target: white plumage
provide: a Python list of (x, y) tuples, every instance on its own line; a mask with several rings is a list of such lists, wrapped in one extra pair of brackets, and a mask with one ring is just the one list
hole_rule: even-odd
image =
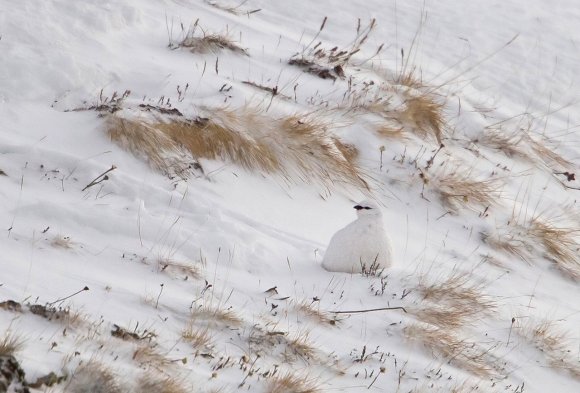
[(384, 229), (382, 214), (378, 205), (374, 201), (366, 200), (355, 206), (358, 218), (348, 225), (334, 234), (330, 241), (321, 265), (328, 271), (336, 272), (359, 273), (363, 271), (363, 265), (368, 272), (371, 266), (381, 269), (390, 267), (392, 263), (392, 249), (390, 240)]

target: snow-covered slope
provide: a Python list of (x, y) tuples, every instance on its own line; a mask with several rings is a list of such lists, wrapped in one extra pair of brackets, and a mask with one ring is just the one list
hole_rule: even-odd
[[(382, 391), (387, 392), (578, 392), (580, 388), (580, 213), (575, 173), (580, 158), (577, 74), (580, 7), (573, 1), (423, 1), (283, 1), (207, 2), (199, 0), (36, 1), (0, 2), (0, 219), (5, 233), (0, 238), (0, 358), (15, 357), (25, 373), (31, 391), (78, 392)], [(319, 265), (332, 234), (356, 218), (352, 205), (370, 196), (382, 206), (385, 226), (392, 238), (395, 266), (385, 272), (366, 268), (364, 274), (329, 273)], [(223, 37), (218, 47), (202, 47), (212, 38)], [(187, 138), (206, 132), (206, 140)]]

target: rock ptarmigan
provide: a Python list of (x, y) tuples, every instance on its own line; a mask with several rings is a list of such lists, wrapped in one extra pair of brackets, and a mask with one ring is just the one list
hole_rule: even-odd
[(354, 206), (358, 217), (356, 220), (334, 234), (330, 241), (321, 265), (327, 270), (333, 272), (359, 273), (371, 270), (380, 270), (392, 266), (392, 249), (390, 240), (384, 228), (380, 207), (373, 200), (365, 200)]

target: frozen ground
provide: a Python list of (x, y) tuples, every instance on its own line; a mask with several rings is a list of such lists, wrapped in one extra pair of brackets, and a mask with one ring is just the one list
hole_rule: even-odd
[[(200, 0), (26, 1), (0, 3), (0, 217), (4, 234), (0, 238), (0, 356), (13, 354), (31, 383), (54, 372), (53, 381), (40, 381), (31, 391), (63, 392), (250, 392), (315, 391), (447, 392), (580, 392), (580, 213), (575, 172), (580, 159), (578, 99), (578, 56), (580, 7), (573, 1), (412, 1), (260, 1), (208, 3)], [(143, 103), (164, 112), (177, 108), (186, 118), (258, 111), (258, 126), (241, 130), (260, 142), (289, 115), (313, 117), (323, 125), (328, 144), (334, 136), (358, 151), (355, 161), (370, 188), (323, 180), (317, 170), (288, 172), (284, 176), (265, 170), (249, 170), (227, 159), (185, 156), (196, 164), (185, 179), (153, 169), (144, 156), (124, 150), (106, 134), (107, 118), (148, 119)], [(353, 203), (370, 196), (379, 201), (393, 244), (396, 266), (387, 271), (356, 275), (328, 273), (319, 265), (331, 235), (355, 218)], [(324, 79), (288, 62), (321, 48), (350, 48), (375, 18), (376, 23), (358, 53)], [(196, 54), (177, 46), (197, 20), (196, 35), (224, 34), (247, 53), (218, 49)], [(420, 114), (407, 111), (409, 98), (418, 95), (441, 103), (443, 117), (441, 141), (431, 136)], [(384, 307), (404, 307), (396, 310), (336, 314)], [(386, 125), (405, 133), (382, 134), (376, 130)], [(110, 100), (131, 91), (114, 105)], [(275, 97), (263, 88), (277, 88)]]

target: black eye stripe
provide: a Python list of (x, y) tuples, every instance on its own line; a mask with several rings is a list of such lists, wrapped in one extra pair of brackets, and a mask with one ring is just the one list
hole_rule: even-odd
[(369, 210), (373, 208), (366, 206), (364, 206), (364, 207), (360, 205), (356, 205), (355, 207), (354, 205), (354, 209), (359, 210), (363, 210), (361, 209)]

